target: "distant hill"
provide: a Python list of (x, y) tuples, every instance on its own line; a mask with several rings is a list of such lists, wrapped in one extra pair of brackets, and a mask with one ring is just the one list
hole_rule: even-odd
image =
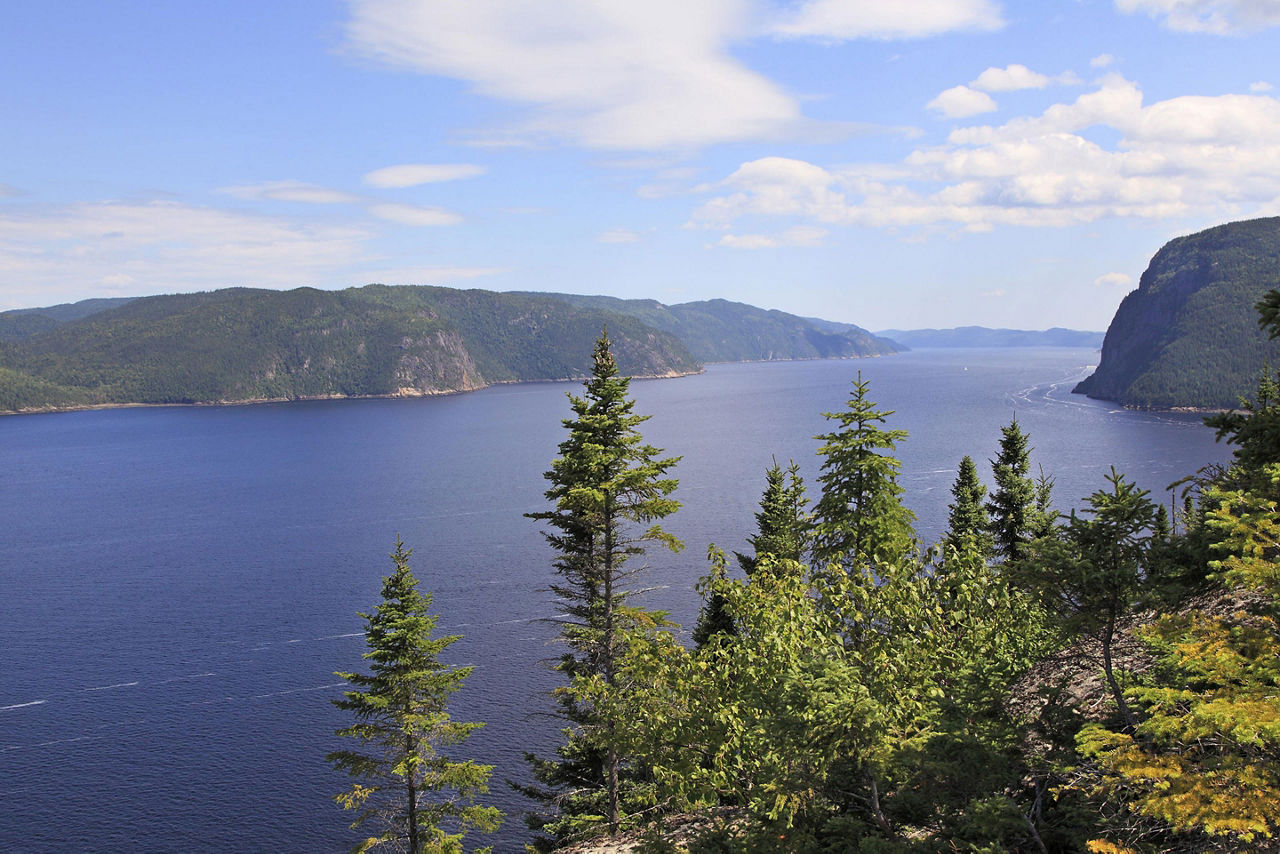
[(545, 294), (580, 308), (594, 308), (631, 316), (656, 329), (672, 334), (684, 342), (694, 356), (704, 362), (725, 362), (864, 357), (892, 354), (901, 350), (894, 342), (876, 336), (857, 326), (816, 320), (721, 299), (683, 303), (669, 306), (650, 300), (625, 300), (611, 297), (564, 294)]
[[(56, 325), (18, 340), (0, 341), (0, 410), (18, 410), (128, 403), (182, 403), (370, 395), (414, 395), (474, 389), (493, 382), (581, 377), (590, 374), (592, 346), (602, 327), (608, 326), (621, 370), (631, 375), (654, 376), (696, 372), (702, 367), (679, 340), (627, 316), (569, 306), (547, 297), (425, 287), (370, 286), (334, 292), (303, 288), (286, 292), (237, 288), (205, 293), (143, 297)], [(0, 324), (13, 324), (13, 312), (0, 313)], [(19, 311), (18, 318), (51, 314)]]
[(1258, 326), (1255, 305), (1269, 289), (1280, 286), (1280, 218), (1268, 218), (1227, 224), (1172, 240), (1156, 253), (1140, 280), (1139, 287), (1124, 298), (1106, 334), (1099, 366), (1094, 374), (1076, 386), (1075, 392), (1137, 408), (1230, 408), (1242, 397), (1253, 397), (1265, 361), (1280, 365), (1280, 343), (1269, 342)]
[(202, 293), (91, 301), (68, 305), (0, 313), (0, 410), (17, 411), (69, 408), (103, 404), (224, 402), (340, 396), (415, 395), (468, 390), (496, 382), (580, 378), (590, 374), (593, 341), (606, 325), (622, 372), (634, 376), (671, 376), (699, 371), (703, 361), (844, 357), (895, 352), (893, 345), (863, 331), (827, 333), (794, 316), (721, 300), (668, 307), (652, 301), (427, 287), (370, 285), (336, 292), (302, 288), (286, 292), (238, 288)]
[(911, 348), (1036, 347), (1065, 347), (1096, 348), (1102, 345), (1104, 333), (1100, 332), (1072, 330), (1058, 327), (1040, 331), (967, 326), (949, 329), (882, 330), (874, 334), (890, 339)]

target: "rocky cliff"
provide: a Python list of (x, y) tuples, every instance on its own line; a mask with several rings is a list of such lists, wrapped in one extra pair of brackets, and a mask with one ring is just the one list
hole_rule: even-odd
[(1125, 297), (1105, 335), (1100, 363), (1094, 374), (1076, 386), (1075, 392), (1137, 408), (1230, 408), (1242, 397), (1252, 397), (1265, 362), (1280, 363), (1280, 344), (1269, 341), (1258, 326), (1256, 304), (1269, 289), (1280, 286), (1280, 217), (1230, 223), (1172, 240), (1157, 252), (1142, 276), (1138, 288)]

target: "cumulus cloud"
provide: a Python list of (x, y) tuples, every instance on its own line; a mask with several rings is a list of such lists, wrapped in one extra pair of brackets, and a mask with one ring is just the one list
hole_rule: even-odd
[(380, 219), (404, 225), (417, 226), (445, 226), (454, 225), (462, 221), (462, 217), (453, 212), (440, 208), (397, 203), (374, 203), (367, 206), (369, 212)]
[(1090, 61), (1090, 66), (1094, 68), (1104, 68), (1108, 67), (1114, 63), (1115, 59), (1111, 54), (1104, 53), (1094, 57)]
[(746, 0), (649, 0), (643, 3), (600, 3), (593, 0), (561, 0), (555, 3), (513, 3), (508, 0), (471, 0), (447, 3), (410, 0), (353, 0), (347, 31), (348, 47), (359, 55), (396, 67), (463, 80), (479, 93), (529, 106), (531, 115), (520, 125), (499, 130), (494, 140), (502, 143), (565, 139), (592, 147), (620, 149), (660, 149), (748, 139), (777, 138), (802, 121), (795, 99), (765, 77), (746, 68), (728, 50), (733, 41), (748, 36), (753, 6)]
[(361, 201), (359, 197), (345, 192), (296, 181), (275, 181), (252, 185), (242, 185), (223, 188), (221, 192), (243, 199), (252, 200), (268, 200), (312, 204), (348, 204)]
[(1003, 92), (1027, 89), (1042, 89), (1049, 85), (1051, 79), (1045, 75), (1033, 71), (1021, 64), (1012, 64), (1004, 68), (989, 67), (970, 84), (973, 88), (988, 92)]
[(1129, 275), (1118, 272), (1111, 272), (1095, 278), (1093, 283), (1095, 287), (1120, 288), (1128, 288), (1132, 283), (1132, 279)]
[[(1280, 100), (1263, 95), (1183, 96), (1146, 105), (1137, 85), (1113, 74), (1070, 103), (1055, 104), (1039, 115), (1016, 118), (1002, 125), (966, 127), (952, 131), (944, 144), (917, 149), (899, 163), (866, 163), (833, 170), (803, 161), (774, 157), (744, 163), (724, 180), (698, 188), (710, 197), (691, 214), (691, 225), (738, 231), (744, 220), (785, 217), (804, 224), (891, 227), (949, 224), (980, 232), (1000, 225), (1061, 226), (1113, 217), (1161, 218), (1194, 214), (1232, 216), (1280, 208)], [(1108, 148), (1085, 136), (1098, 128), (1114, 129), (1120, 141)]]
[(368, 186), (382, 189), (393, 188), (404, 188), (426, 184), (464, 179), (482, 175), (485, 171), (484, 167), (470, 164), (403, 164), (386, 167), (372, 171), (363, 176), (363, 183)]
[(597, 242), (615, 244), (639, 242), (640, 236), (637, 232), (628, 229), (620, 228), (615, 228), (600, 233), (597, 237)]
[(947, 118), (965, 118), (997, 110), (997, 104), (989, 95), (965, 85), (959, 85), (944, 91), (928, 103), (927, 107), (938, 111)]
[(831, 40), (874, 39), (902, 39), (923, 38), (956, 31), (991, 31), (1005, 26), (999, 5), (989, 0), (917, 0), (911, 3), (894, 3), (881, 0), (808, 0), (775, 26), (775, 33), (785, 37)]
[(0, 280), (12, 283), (0, 297), (10, 307), (41, 305), (89, 296), (134, 295), (235, 286), (294, 287), (333, 277), (334, 271), (362, 258), (369, 232), (348, 226), (301, 224), (273, 218), (170, 202), (132, 203), (81, 203), (59, 208), (0, 210)]
[(1169, 29), (1187, 32), (1202, 32), (1219, 35), (1233, 35), (1253, 32), (1280, 25), (1280, 4), (1273, 0), (1115, 0), (1117, 9), (1125, 13), (1144, 13), (1163, 22)]
[(1250, 84), (1249, 91), (1255, 93), (1264, 93), (1272, 91), (1274, 87), (1272, 84), (1266, 81), (1257, 81)]

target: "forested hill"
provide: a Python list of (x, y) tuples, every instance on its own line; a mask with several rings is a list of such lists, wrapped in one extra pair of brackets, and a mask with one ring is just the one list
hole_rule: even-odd
[(1170, 241), (1154, 256), (1136, 289), (1124, 298), (1105, 336), (1098, 371), (1075, 387), (1076, 392), (1138, 408), (1230, 408), (1242, 397), (1253, 397), (1265, 363), (1280, 364), (1280, 343), (1270, 342), (1258, 326), (1255, 306), (1267, 290), (1280, 286), (1280, 218), (1268, 218), (1227, 224)]
[[(183, 403), (338, 396), (413, 395), (476, 389), (494, 382), (582, 377), (590, 373), (593, 342), (606, 324), (622, 371), (637, 376), (677, 375), (701, 369), (681, 341), (625, 315), (570, 307), (546, 297), (443, 288), (370, 286), (335, 292), (304, 288), (285, 292), (239, 288), (192, 294), (144, 297), (11, 340), (0, 340), (0, 411), (131, 403)], [(12, 312), (0, 315), (0, 329), (11, 323)], [(26, 316), (49, 317), (38, 311)]]
[(593, 308), (631, 316), (656, 329), (670, 333), (684, 342), (694, 356), (703, 362), (725, 362), (880, 356), (902, 351), (896, 342), (877, 336), (855, 325), (811, 320), (776, 310), (767, 310), (741, 303), (718, 299), (677, 304), (668, 306), (653, 300), (625, 300), (612, 297), (563, 294), (546, 294), (580, 308)]
[(1024, 330), (967, 326), (947, 329), (883, 330), (875, 333), (911, 348), (1031, 347), (1066, 347), (1095, 348), (1101, 346), (1104, 334), (1099, 332), (1074, 330), (1056, 327), (1045, 330)]
[(70, 408), (101, 404), (219, 402), (340, 396), (413, 395), (476, 389), (495, 382), (579, 378), (590, 374), (592, 345), (606, 325), (622, 372), (635, 376), (677, 375), (701, 370), (700, 362), (872, 355), (894, 351), (893, 343), (823, 332), (790, 315), (717, 300), (667, 308), (656, 302), (414, 286), (371, 285), (334, 292), (303, 288), (285, 292), (238, 288), (203, 293), (89, 301), (66, 306), (0, 313), (0, 411)]

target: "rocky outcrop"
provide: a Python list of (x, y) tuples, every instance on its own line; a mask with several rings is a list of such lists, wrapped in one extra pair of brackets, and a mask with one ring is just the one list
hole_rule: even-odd
[(1170, 241), (1153, 257), (1136, 290), (1124, 298), (1105, 336), (1100, 363), (1094, 374), (1076, 386), (1075, 392), (1137, 408), (1230, 408), (1242, 397), (1252, 396), (1265, 363), (1280, 359), (1280, 345), (1269, 341), (1258, 326), (1255, 305), (1269, 289), (1280, 286), (1280, 217), (1231, 223)]

